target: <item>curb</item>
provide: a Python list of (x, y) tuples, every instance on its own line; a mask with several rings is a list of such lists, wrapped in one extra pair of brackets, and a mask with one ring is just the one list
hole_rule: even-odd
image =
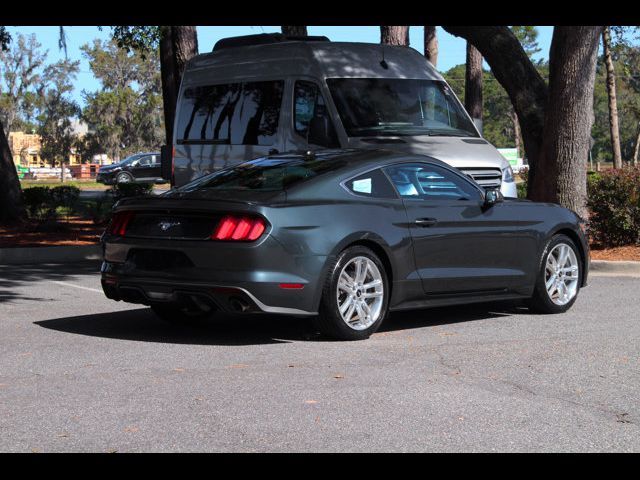
[(590, 274), (592, 273), (596, 275), (619, 276), (636, 276), (640, 277), (640, 261), (615, 261), (591, 260), (590, 265)]
[(102, 258), (102, 252), (100, 243), (95, 245), (71, 246), (41, 247), (7, 248), (0, 248), (0, 265), (19, 265), (24, 264), (57, 263), (76, 262), (88, 260), (98, 260)]

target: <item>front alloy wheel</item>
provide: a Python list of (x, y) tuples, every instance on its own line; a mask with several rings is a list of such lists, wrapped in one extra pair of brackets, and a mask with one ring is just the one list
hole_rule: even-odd
[(529, 302), (529, 306), (533, 311), (541, 313), (561, 313), (567, 311), (576, 300), (582, 283), (582, 259), (574, 241), (566, 235), (559, 234), (553, 237), (546, 245), (541, 259), (540, 268), (533, 295)]

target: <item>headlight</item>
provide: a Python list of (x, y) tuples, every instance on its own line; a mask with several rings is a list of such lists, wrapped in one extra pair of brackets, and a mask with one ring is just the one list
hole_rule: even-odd
[(510, 165), (503, 169), (503, 181), (506, 182), (514, 182), (514, 174), (511, 166)]

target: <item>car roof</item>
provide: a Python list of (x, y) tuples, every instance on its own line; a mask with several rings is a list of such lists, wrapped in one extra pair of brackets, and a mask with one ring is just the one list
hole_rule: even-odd
[(341, 174), (346, 170), (358, 171), (399, 162), (427, 162), (451, 169), (452, 167), (444, 162), (426, 155), (408, 153), (385, 149), (354, 149), (332, 149), (303, 152), (290, 152), (277, 154), (266, 156), (260, 158), (269, 159), (290, 160), (293, 162), (302, 161), (311, 159), (315, 160), (340, 161), (344, 163), (344, 166), (335, 170)]
[(213, 52), (198, 55), (189, 60), (183, 80), (184, 85), (199, 84), (207, 80), (214, 79), (218, 82), (264, 78), (273, 78), (297, 75), (310, 75), (319, 78), (394, 78), (443, 80), (443, 78), (428, 60), (416, 50), (409, 47), (392, 46), (368, 43), (288, 40), (275, 43), (242, 45), (218, 49)]

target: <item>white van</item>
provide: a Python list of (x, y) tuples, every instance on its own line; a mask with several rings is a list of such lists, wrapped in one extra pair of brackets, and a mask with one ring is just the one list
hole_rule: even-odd
[(281, 34), (261, 34), (219, 40), (211, 53), (197, 55), (189, 61), (184, 73), (179, 94), (172, 147), (164, 147), (163, 176), (177, 186), (224, 167), (258, 157), (281, 152), (339, 148), (383, 148), (429, 155), (460, 169), (485, 188), (500, 189), (505, 197), (517, 197), (517, 192), (509, 162), (482, 137), (454, 93), (433, 66), (418, 52), (411, 48), (362, 43), (331, 42), (325, 37), (287, 37)]

